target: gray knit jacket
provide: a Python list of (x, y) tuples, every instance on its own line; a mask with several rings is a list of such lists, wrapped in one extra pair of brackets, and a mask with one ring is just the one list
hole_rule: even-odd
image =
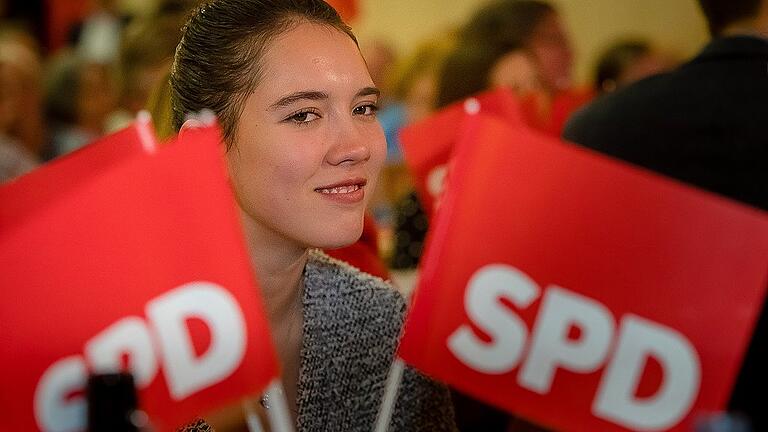
[[(303, 314), (304, 319), (297, 401), (297, 432), (333, 431), (338, 432), (373, 431), (390, 367), (393, 360), (405, 314), (406, 304), (402, 296), (383, 280), (361, 272), (349, 265), (331, 258), (319, 251), (312, 250), (304, 271)], [(453, 409), (447, 389), (411, 368), (406, 367), (391, 421), (389, 431), (456, 431)], [(203, 419), (180, 428), (185, 432), (211, 432), (210, 427)]]
[[(305, 290), (303, 296), (304, 315), (303, 340), (298, 387), (297, 414), (298, 431), (372, 431), (383, 395), (389, 369), (395, 354), (406, 308), (405, 300), (396, 290), (379, 278), (373, 277), (317, 251), (311, 251), (304, 273)], [(405, 370), (389, 431), (456, 431), (449, 391), (445, 387), (433, 381), (408, 366)]]

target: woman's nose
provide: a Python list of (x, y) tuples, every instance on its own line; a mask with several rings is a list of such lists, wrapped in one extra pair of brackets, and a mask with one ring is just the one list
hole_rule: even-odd
[(342, 121), (333, 134), (333, 142), (326, 156), (327, 162), (332, 165), (339, 165), (346, 164), (353, 165), (370, 159), (372, 142), (375, 138), (372, 132), (365, 133), (373, 128), (366, 126), (355, 125), (354, 120)]

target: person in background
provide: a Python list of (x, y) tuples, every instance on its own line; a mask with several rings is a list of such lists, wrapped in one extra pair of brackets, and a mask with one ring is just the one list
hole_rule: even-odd
[[(384, 194), (386, 198), (387, 225), (391, 226), (387, 240), (387, 259), (391, 268), (398, 271), (395, 275), (401, 275), (403, 271), (411, 271), (417, 266), (423, 245), (423, 237), (427, 227), (426, 215), (417, 213), (420, 208), (407, 168), (403, 161), (398, 135), (401, 128), (425, 118), (435, 110), (441, 68), (446, 57), (453, 47), (454, 37), (449, 34), (444, 37), (436, 38), (417, 47), (414, 52), (399, 63), (392, 78), (392, 86), (395, 96), (399, 103), (384, 110), (379, 117), (385, 132), (388, 150), (388, 164), (382, 176)], [(401, 288), (409, 291), (411, 287), (401, 283)]]
[[(768, 0), (699, 0), (713, 38), (696, 57), (671, 72), (652, 76), (599, 99), (574, 115), (569, 121), (563, 135), (565, 139), (763, 210), (768, 210), (768, 53)], [(763, 401), (768, 382), (766, 378), (768, 323), (764, 306), (729, 403), (730, 411), (744, 413), (751, 419), (754, 431), (768, 430), (768, 418)]]
[(157, 87), (162, 80), (167, 80), (175, 49), (181, 38), (180, 31), (187, 13), (194, 7), (190, 1), (171, 1), (165, 0), (156, 13), (147, 17), (137, 18), (126, 27), (119, 51), (118, 61), (119, 81), (119, 108), (108, 116), (106, 128), (109, 132), (124, 128), (134, 119), (137, 113), (147, 105), (151, 91)]
[(39, 45), (32, 35), (23, 28), (12, 23), (3, 23), (0, 32), (0, 60), (3, 70), (3, 105), (0, 123), (0, 133), (6, 136), (6, 141), (11, 140), (24, 147), (25, 151), (35, 159), (41, 159), (49, 150), (47, 130), (44, 117), (43, 98), (42, 64)]
[(426, 117), (434, 111), (439, 73), (443, 60), (453, 46), (453, 38), (451, 34), (444, 37), (436, 38), (420, 45), (409, 55), (396, 64), (391, 75), (388, 79), (388, 86), (391, 90), (395, 103), (382, 110), (379, 117), (387, 139), (387, 159), (391, 164), (402, 162), (402, 151), (399, 144), (398, 133), (403, 126), (416, 122)]
[[(0, 184), (33, 170), (39, 163), (38, 151), (40, 144), (34, 140), (42, 131), (29, 130), (29, 126), (40, 120), (41, 105), (40, 100), (40, 63), (36, 55), (25, 46), (11, 39), (0, 37)], [(30, 113), (36, 117), (27, 117)]]
[(573, 55), (571, 44), (559, 13), (551, 4), (538, 0), (494, 0), (478, 10), (465, 25), (460, 38), (471, 46), (491, 46), (507, 52), (519, 49), (525, 50), (530, 56), (536, 66), (540, 89), (523, 100), (523, 112), (528, 124), (542, 132), (558, 137), (569, 115), (593, 97), (592, 89), (578, 89), (574, 87), (572, 77)]
[(436, 94), (436, 107), (441, 108), (481, 92), (497, 88), (506, 88), (512, 91), (520, 98), (524, 98), (538, 92), (542, 87), (540, 75), (529, 53), (522, 48), (503, 45), (480, 44), (472, 40), (459, 42), (452, 52), (448, 54), (441, 68)]
[(111, 65), (88, 61), (70, 51), (62, 51), (50, 62), (46, 75), (46, 113), (51, 129), (51, 138), (54, 156), (60, 156), (76, 150), (102, 136), (106, 131), (107, 119), (117, 106), (118, 98), (114, 70)]
[(382, 39), (375, 39), (361, 44), (361, 52), (375, 84), (382, 90), (383, 97), (381, 109), (385, 108), (388, 103), (392, 93), (389, 87), (392, 70), (397, 61), (397, 56), (395, 50), (390, 43)]
[[(221, 121), (230, 180), (240, 212), (246, 245), (260, 287), (280, 363), (287, 402), (299, 431), (331, 430), (370, 431), (375, 422), (407, 306), (401, 295), (382, 280), (363, 273), (328, 256), (314, 248), (332, 249), (354, 243), (362, 233), (365, 207), (385, 158), (384, 136), (376, 117), (379, 92), (370, 77), (352, 32), (331, 7), (321, 0), (210, 0), (194, 11), (184, 28), (171, 73), (171, 95), (174, 128), (194, 127), (194, 121), (184, 121), (188, 114), (211, 108)], [(448, 390), (410, 368), (406, 368), (389, 430), (455, 430)]]
[(116, 0), (96, 0), (92, 11), (81, 22), (76, 24), (76, 28), (72, 30), (77, 34), (77, 39), (75, 49), (78, 57), (90, 63), (107, 64), (114, 64), (117, 60), (124, 25), (129, 21), (127, 17), (121, 16)]
[(649, 76), (668, 71), (671, 67), (671, 62), (653, 49), (650, 43), (641, 39), (620, 41), (612, 45), (601, 54), (598, 60), (595, 75), (595, 92), (599, 94), (612, 92), (634, 82)]
[[(424, 106), (428, 107), (419, 119), (425, 117), (435, 109), (444, 107), (480, 92), (500, 87), (508, 88), (522, 99), (536, 95), (543, 88), (538, 69), (530, 53), (525, 49), (507, 42), (490, 41), (484, 42), (475, 37), (462, 37), (447, 47), (430, 75), (425, 75), (428, 83)], [(409, 193), (401, 194), (395, 206), (394, 232), (391, 264), (393, 268), (402, 270), (416, 268), (421, 257), (428, 228), (428, 220), (415, 192), (411, 189)]]
[(156, 136), (160, 142), (164, 142), (172, 138), (177, 132), (173, 123), (173, 109), (171, 103), (171, 96), (172, 92), (170, 84), (171, 73), (171, 69), (169, 66), (164, 75), (155, 85), (150, 91), (144, 109), (150, 113)]

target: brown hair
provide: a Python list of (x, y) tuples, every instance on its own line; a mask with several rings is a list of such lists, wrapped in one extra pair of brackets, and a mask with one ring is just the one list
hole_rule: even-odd
[(170, 78), (174, 129), (179, 129), (188, 113), (196, 112), (206, 108), (215, 112), (219, 118), (228, 148), (232, 146), (237, 122), (248, 94), (255, 88), (261, 78), (262, 70), (261, 59), (269, 42), (279, 35), (293, 28), (301, 22), (309, 22), (329, 26), (345, 33), (357, 43), (355, 36), (333, 8), (322, 0), (211, 0), (198, 7), (192, 14), (182, 31), (182, 38), (177, 48)]
[(755, 17), (760, 9), (762, 0), (699, 0), (700, 6), (706, 18), (711, 35), (716, 36), (720, 35), (725, 28), (731, 24), (740, 20)]
[(544, 18), (557, 12), (553, 6), (546, 2), (538, 0), (496, 0), (486, 5), (477, 11), (464, 26), (461, 37), (466, 41), (477, 43), (489, 43), (510, 50), (527, 47), (537, 28)]

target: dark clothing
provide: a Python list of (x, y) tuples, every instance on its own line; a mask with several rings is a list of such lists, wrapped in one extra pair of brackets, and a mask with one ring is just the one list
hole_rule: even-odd
[(568, 140), (763, 209), (768, 209), (768, 40), (751, 37), (740, 36), (713, 40), (695, 59), (672, 72), (650, 77), (613, 94), (606, 95), (575, 114), (568, 122), (563, 135)]
[(428, 217), (415, 192), (411, 191), (398, 200), (395, 206), (395, 233), (393, 253), (390, 262), (390, 267), (394, 269), (414, 269), (418, 267), (422, 254), (428, 228)]
[[(695, 58), (674, 71), (645, 79), (614, 94), (604, 96), (574, 115), (567, 124), (564, 134), (565, 139), (768, 211), (768, 40), (750, 36), (734, 36), (715, 39)], [(768, 323), (765, 304), (730, 401), (729, 409), (746, 413), (751, 419), (754, 430), (768, 430), (768, 412), (763, 408), (768, 383), (766, 379)]]

